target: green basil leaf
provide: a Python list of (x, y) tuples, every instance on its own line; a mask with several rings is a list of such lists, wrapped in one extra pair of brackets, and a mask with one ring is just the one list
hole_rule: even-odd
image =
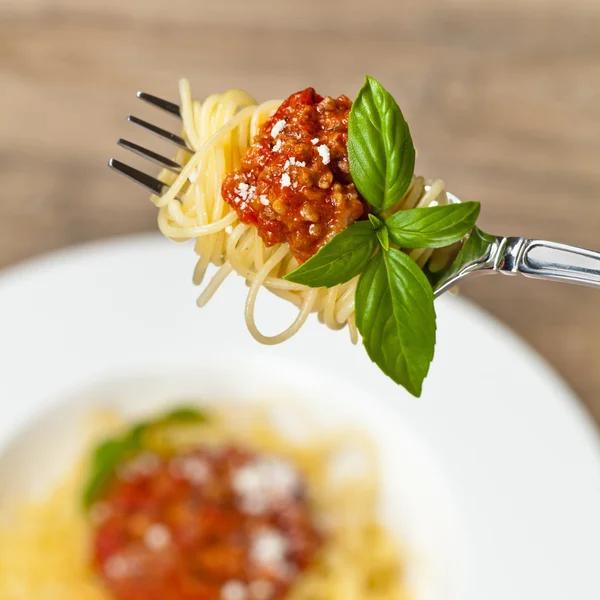
[(450, 266), (440, 271), (426, 273), (434, 290), (440, 283), (461, 272), (467, 273), (471, 268), (477, 268), (481, 263), (489, 260), (491, 250), (496, 240), (495, 236), (485, 233), (477, 227), (474, 227), (469, 236), (462, 246), (456, 257)]
[(474, 227), (468, 238), (465, 242), (455, 259), (450, 267), (450, 274), (455, 274), (467, 267), (488, 259), (492, 245), (497, 241), (495, 237), (482, 231), (478, 227)]
[(389, 235), (388, 228), (384, 225), (383, 227), (379, 228), (376, 232), (377, 237), (380, 243), (384, 250), (389, 250)]
[(132, 425), (127, 431), (116, 437), (107, 439), (100, 443), (92, 453), (87, 481), (84, 487), (82, 498), (83, 505), (86, 509), (95, 501), (112, 478), (118, 465), (129, 459), (144, 449), (143, 436), (151, 428), (177, 424), (187, 424), (197, 422), (204, 422), (208, 419), (205, 412), (193, 407), (178, 407), (152, 421), (145, 421)]
[(386, 223), (392, 242), (403, 248), (439, 248), (448, 246), (462, 239), (474, 226), (480, 213), (480, 204), (476, 202), (462, 202), (464, 203), (397, 211), (386, 219)]
[(372, 214), (369, 214), (369, 220), (373, 226), (375, 230), (377, 238), (380, 244), (385, 250), (389, 250), (389, 234), (386, 226), (384, 222), (376, 216)]
[(136, 436), (128, 434), (122, 437), (113, 439), (108, 439), (98, 445), (92, 456), (90, 471), (84, 489), (82, 500), (84, 507), (87, 508), (93, 503), (113, 476), (115, 470), (118, 465), (132, 456), (141, 449), (139, 440)]
[(194, 407), (181, 406), (173, 409), (157, 420), (151, 423), (152, 426), (158, 426), (204, 422), (208, 420), (206, 412)]
[(376, 231), (384, 226), (384, 222), (375, 215), (371, 213), (368, 216), (369, 220), (373, 226), (373, 227)]
[(351, 175), (358, 190), (371, 206), (383, 211), (397, 202), (407, 191), (414, 173), (415, 151), (408, 126), (396, 101), (375, 79), (368, 76), (352, 105), (349, 117), (348, 132), (348, 150)]
[(360, 221), (354, 223), (336, 235), (313, 256), (283, 279), (312, 287), (331, 287), (348, 281), (361, 273), (377, 247), (377, 237), (372, 225), (369, 221)]
[(430, 284), (421, 269), (405, 254), (392, 248), (387, 252), (379, 252), (369, 263), (359, 279), (356, 294), (356, 323), (369, 356), (384, 373), (417, 397), (421, 395), (423, 382), (428, 372), (434, 353), (436, 334), (436, 322), (433, 293)]
[(130, 430), (130, 436), (138, 439), (141, 446), (143, 447), (146, 445), (144, 441), (146, 433), (157, 428), (173, 425), (182, 425), (205, 422), (207, 420), (207, 416), (205, 412), (196, 408), (192, 407), (181, 406), (172, 410), (152, 421), (139, 423)]

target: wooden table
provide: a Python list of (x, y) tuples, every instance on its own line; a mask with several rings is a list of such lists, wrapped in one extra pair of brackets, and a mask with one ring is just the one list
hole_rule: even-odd
[[(175, 99), (177, 78), (189, 75), (199, 96), (233, 87), (243, 87), (260, 98), (281, 97), (311, 84), (323, 93), (354, 95), (366, 72), (380, 79), (397, 97), (409, 121), (419, 150), (418, 169), (422, 174), (443, 178), (459, 197), (483, 201), (483, 228), (492, 232), (550, 239), (600, 248), (600, 2), (580, 0), (417, 0), (410, 2), (379, 0), (304, 0), (300, 3), (272, 0), (16, 0), (0, 5), (0, 268), (55, 248), (98, 238), (155, 229), (155, 212), (142, 191), (111, 174), (105, 166), (119, 136), (133, 132), (123, 118), (131, 111), (154, 118), (156, 114), (134, 99), (137, 88)], [(462, 292), (507, 323), (537, 349), (570, 383), (600, 423), (600, 293), (596, 290), (527, 281), (521, 278), (492, 277), (465, 283)]]

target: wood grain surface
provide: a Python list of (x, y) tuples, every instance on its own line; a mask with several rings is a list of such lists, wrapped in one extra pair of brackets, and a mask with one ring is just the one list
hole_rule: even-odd
[[(119, 153), (114, 143), (121, 135), (149, 141), (124, 121), (129, 111), (158, 121), (157, 114), (134, 99), (137, 88), (177, 100), (177, 78), (190, 76), (197, 96), (240, 86), (262, 99), (285, 96), (310, 84), (322, 93), (354, 95), (366, 72), (380, 79), (398, 98), (412, 129), (419, 153), (418, 170), (423, 174), (442, 178), (459, 197), (483, 201), (482, 225), (489, 232), (543, 238), (599, 249), (600, 245), (600, 2), (589, 0), (423, 0), (408, 2), (377, 0), (304, 0), (299, 2), (249, 0), (4, 0), (0, 5), (0, 268), (50, 250), (98, 238), (155, 229), (155, 211), (142, 191), (108, 172), (106, 158)], [(503, 277), (483, 278), (465, 284), (462, 292), (505, 322), (540, 352), (565, 377), (600, 424), (600, 293), (596, 290)]]

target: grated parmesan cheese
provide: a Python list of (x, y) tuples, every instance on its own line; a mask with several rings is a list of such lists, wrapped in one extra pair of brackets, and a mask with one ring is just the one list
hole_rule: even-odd
[(275, 138), (282, 132), (286, 125), (286, 121), (284, 120), (280, 120), (276, 122), (271, 131), (271, 135), (274, 139)]
[(267, 196), (265, 195), (261, 195), (259, 199), (260, 199), (260, 203), (265, 206), (268, 206), (269, 204), (269, 200)]
[(169, 530), (164, 524), (152, 524), (147, 529), (144, 535), (144, 543), (151, 551), (158, 551), (162, 550), (168, 546), (171, 540), (171, 535)]
[(319, 138), (313, 138), (311, 141), (312, 144), (315, 145), (319, 143)]
[(273, 457), (262, 457), (237, 469), (232, 475), (232, 486), (238, 497), (241, 510), (253, 515), (261, 514), (267, 511), (271, 506), (294, 496), (299, 488), (300, 482), (297, 472), (283, 460)]
[(130, 574), (131, 570), (129, 561), (121, 555), (115, 554), (106, 561), (104, 568), (104, 572), (109, 579), (117, 580), (126, 578)]
[(285, 162), (284, 166), (284, 170), (288, 170), (290, 166), (306, 167), (306, 163), (302, 161), (297, 161), (295, 157), (291, 157)]
[(281, 177), (281, 186), (282, 188), (291, 186), (291, 179), (289, 174), (287, 173), (283, 173)]
[(240, 182), (235, 189), (235, 194), (245, 201), (250, 200), (255, 196), (256, 192), (256, 186), (251, 186), (244, 182)]
[(239, 196), (243, 198), (247, 195), (249, 186), (248, 184), (244, 182), (240, 182), (236, 188), (235, 191)]
[(265, 528), (253, 537), (250, 549), (250, 559), (260, 566), (272, 571), (280, 571), (286, 567), (286, 555), (289, 545), (288, 540), (275, 529)]
[(204, 459), (196, 456), (180, 456), (173, 459), (169, 465), (169, 470), (173, 475), (184, 479), (195, 485), (200, 485), (206, 482), (210, 474), (208, 465)]
[(323, 161), (324, 166), (325, 165), (329, 164), (330, 160), (330, 151), (328, 147), (324, 144), (322, 144), (317, 147), (317, 150)]
[(278, 152), (280, 151), (283, 144), (282, 140), (278, 138), (275, 144), (272, 149), (273, 152)]
[(247, 597), (247, 592), (246, 587), (241, 581), (232, 579), (226, 582), (221, 589), (221, 600), (245, 600)]

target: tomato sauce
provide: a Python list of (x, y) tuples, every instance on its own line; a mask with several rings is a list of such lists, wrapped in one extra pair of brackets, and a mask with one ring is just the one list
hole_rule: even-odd
[(309, 566), (322, 543), (322, 538), (313, 522), (307, 502), (305, 483), (293, 466), (279, 458), (259, 454), (234, 446), (219, 449), (200, 448), (168, 459), (144, 452), (121, 466), (105, 495), (92, 507), (91, 518), (94, 527), (93, 558), (95, 569), (111, 594), (118, 600), (279, 600), (284, 598), (302, 572)]
[(223, 199), (236, 210), (242, 222), (256, 226), (266, 246), (287, 242), (293, 255), (301, 263), (307, 260), (335, 235), (366, 213), (366, 204), (357, 191), (351, 179), (347, 152), (348, 118), (352, 102), (346, 96), (322, 98), (311, 87), (290, 96), (261, 128), (253, 143), (244, 156), (241, 169), (225, 177), (222, 186)]

